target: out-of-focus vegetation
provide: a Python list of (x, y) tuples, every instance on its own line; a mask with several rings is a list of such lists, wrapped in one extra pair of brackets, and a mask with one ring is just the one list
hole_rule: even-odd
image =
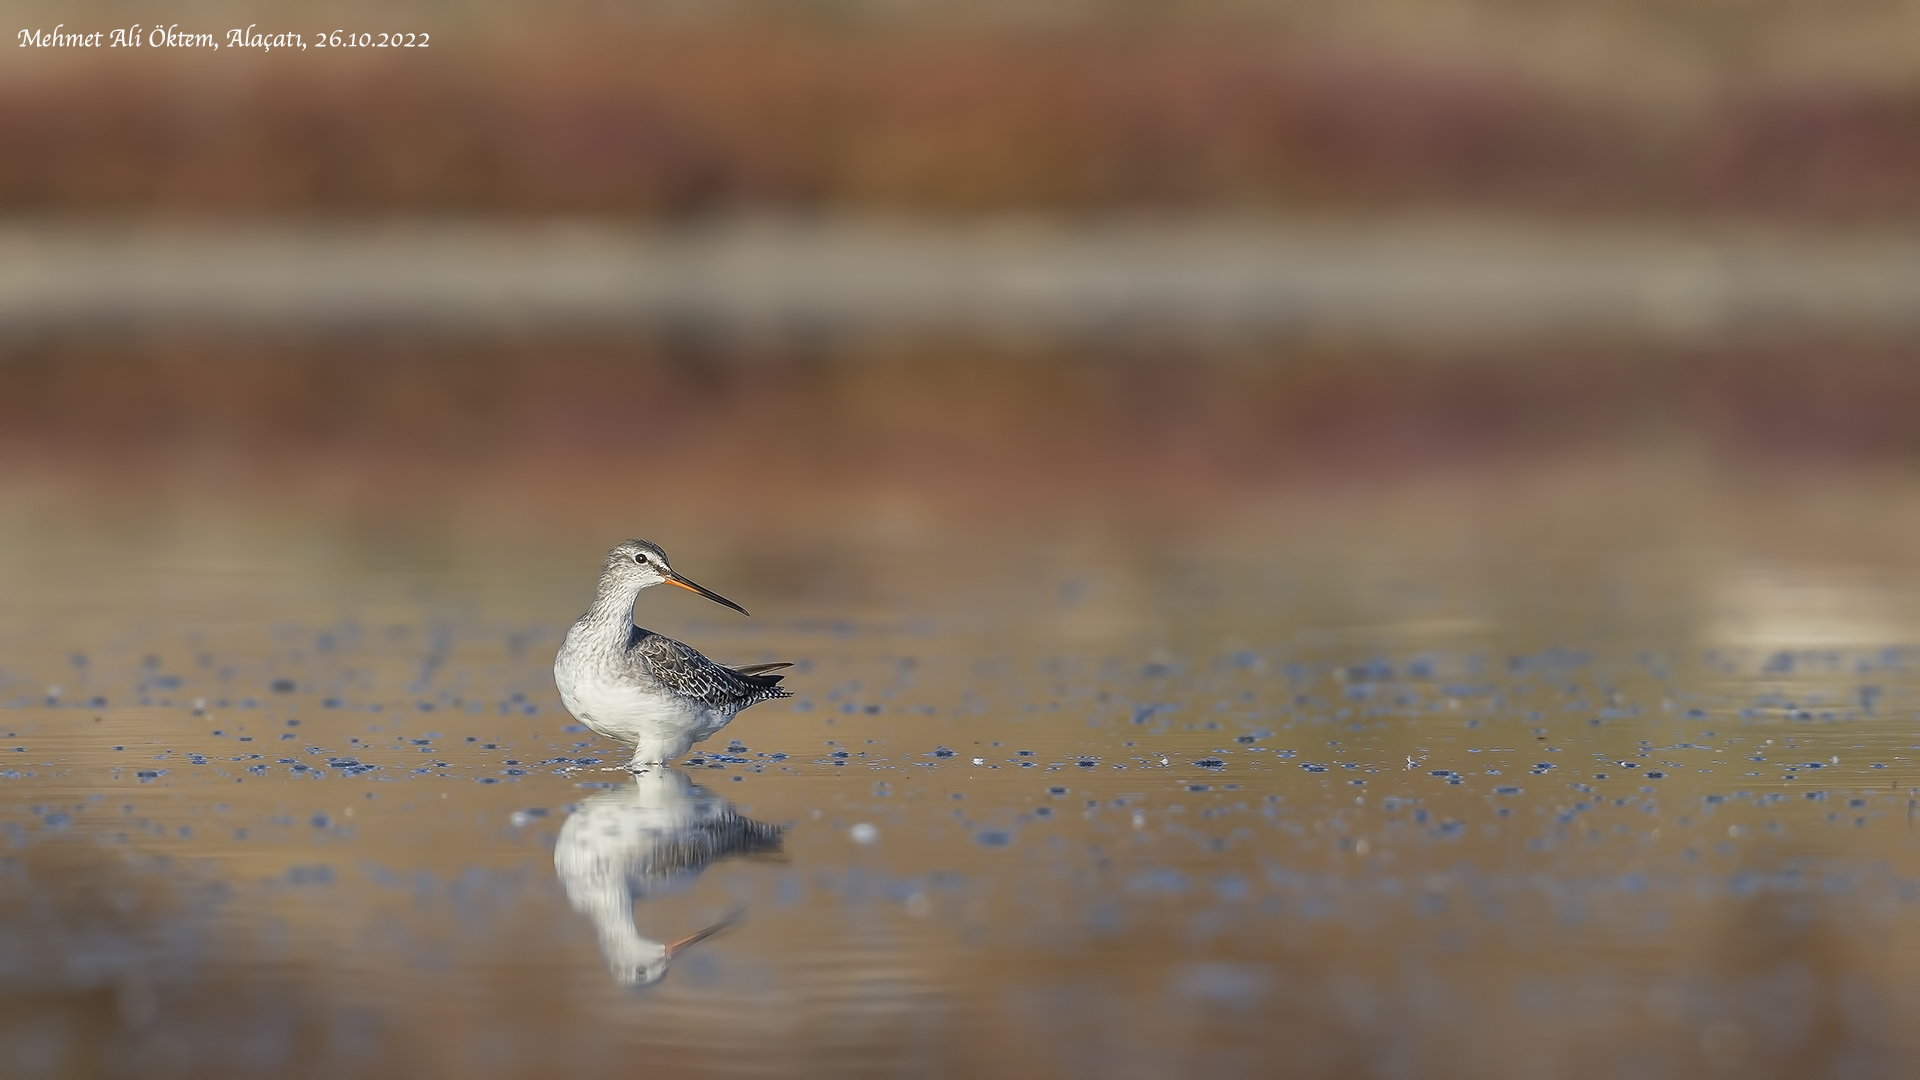
[(0, 373), (0, 456), (16, 481), (30, 475), (121, 495), (211, 485), (226, 493), (299, 492), (357, 507), (432, 509), (451, 499), (560, 515), (595, 505), (619, 512), (661, 503), (754, 527), (900, 500), (944, 520), (1038, 522), (1106, 512), (1206, 514), (1305, 485), (1363, 490), (1423, 475), (1495, 476), (1547, 460), (1672, 453), (1760, 470), (1810, 460), (1849, 468), (1911, 459), (1920, 449), (1920, 378), (1899, 341), (1783, 340), (1665, 348), (1629, 341), (1446, 350), (1276, 342), (1212, 351), (1139, 336), (994, 348), (956, 339), (827, 346), (802, 340), (740, 348), (671, 333), (640, 339), (457, 340), (383, 333), (288, 340), (185, 334), (126, 342), (104, 336), (14, 343)]
[[(1079, 213), (1228, 206), (1302, 213), (1445, 208), (1648, 216), (1712, 214), (1830, 220), (1905, 218), (1920, 210), (1920, 3), (1682, 0), (1667, 4), (1482, 0), (1053, 3), (1049, 4), (854, 3), (317, 9), (260, 30), (429, 29), (430, 50), (246, 52), (19, 50), (0, 102), (0, 211), (613, 213), (671, 218), (736, 210)], [(20, 19), (103, 29), (149, 16), (132, 5), (37, 5)], [(258, 23), (261, 13), (209, 3), (167, 16), (197, 30)]]

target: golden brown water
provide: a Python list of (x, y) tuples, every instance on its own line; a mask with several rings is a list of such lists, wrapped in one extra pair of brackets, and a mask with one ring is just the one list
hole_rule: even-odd
[(17, 494), (0, 561), (0, 935), (0, 1074), (17, 1075), (531, 1076), (620, 1065), (673, 1074), (1512, 1077), (1893, 1075), (1912, 1052), (1917, 770), (1913, 485), (1898, 477), (1731, 478), (1692, 458), (1611, 456), (1327, 497), (1273, 498), (1203, 529), (850, 529), (845, 535), (650, 531), (685, 571), (755, 610), (751, 621), (689, 596), (644, 595), (639, 618), (726, 660), (794, 659), (793, 698), (749, 710), (681, 771), (744, 818), (784, 830), (777, 847), (636, 886), (639, 933), (669, 941), (740, 910), (740, 922), (681, 955), (656, 986), (623, 988), (555, 873), (555, 841), (583, 803), (629, 797), (619, 749), (574, 727), (551, 688), (550, 657), (612, 539), (599, 526), (404, 522), (381, 534), (308, 524), (264, 504), (218, 499), (122, 518)]
[[(712, 1076), (1586, 1078), (1910, 1077), (1920, 721), (1920, 366), (1914, 363), (1917, 0), (1864, 5), (1353, 0), (461, 5), (387, 0), (257, 13), (261, 30), (431, 31), (431, 50), (16, 47), (0, 106), (0, 627), (0, 1078)], [(634, 534), (663, 543), (679, 568), (756, 612), (750, 620), (687, 595), (646, 595), (640, 619), (731, 662), (790, 660), (794, 699), (759, 705), (669, 774), (635, 777), (558, 707), (549, 662), (610, 543)], [(26, 2), (12, 31), (100, 31), (159, 17), (192, 34), (257, 23), (240, 5)], [(720, 925), (661, 970), (658, 945)]]

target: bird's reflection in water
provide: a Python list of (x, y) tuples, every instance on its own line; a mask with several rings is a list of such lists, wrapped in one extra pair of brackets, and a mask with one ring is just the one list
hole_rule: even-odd
[(565, 822), (556, 841), (555, 866), (572, 907), (592, 919), (606, 963), (618, 983), (639, 988), (659, 981), (677, 954), (735, 921), (739, 913), (679, 940), (663, 943), (643, 937), (636, 927), (633, 906), (673, 883), (692, 879), (717, 860), (736, 855), (776, 855), (781, 851), (782, 828), (740, 816), (728, 801), (693, 784), (687, 776), (671, 768), (657, 767), (634, 774), (632, 786), (591, 796)]

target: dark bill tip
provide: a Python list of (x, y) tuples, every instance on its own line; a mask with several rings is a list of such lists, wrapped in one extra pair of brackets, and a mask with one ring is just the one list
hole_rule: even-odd
[(739, 612), (744, 615), (750, 615), (748, 611), (736, 603), (670, 570), (666, 577), (667, 582), (696, 593)]

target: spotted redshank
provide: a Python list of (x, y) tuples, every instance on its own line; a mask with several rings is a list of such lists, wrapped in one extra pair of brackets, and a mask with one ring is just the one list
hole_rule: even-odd
[(684, 643), (636, 626), (631, 615), (640, 591), (664, 583), (690, 590), (744, 614), (746, 609), (674, 572), (660, 547), (644, 540), (625, 540), (608, 553), (592, 607), (571, 626), (555, 659), (554, 676), (565, 707), (592, 731), (635, 747), (629, 769), (669, 763), (728, 724), (741, 710), (760, 702), (790, 695), (768, 671), (792, 666), (782, 662), (733, 668), (716, 663)]

